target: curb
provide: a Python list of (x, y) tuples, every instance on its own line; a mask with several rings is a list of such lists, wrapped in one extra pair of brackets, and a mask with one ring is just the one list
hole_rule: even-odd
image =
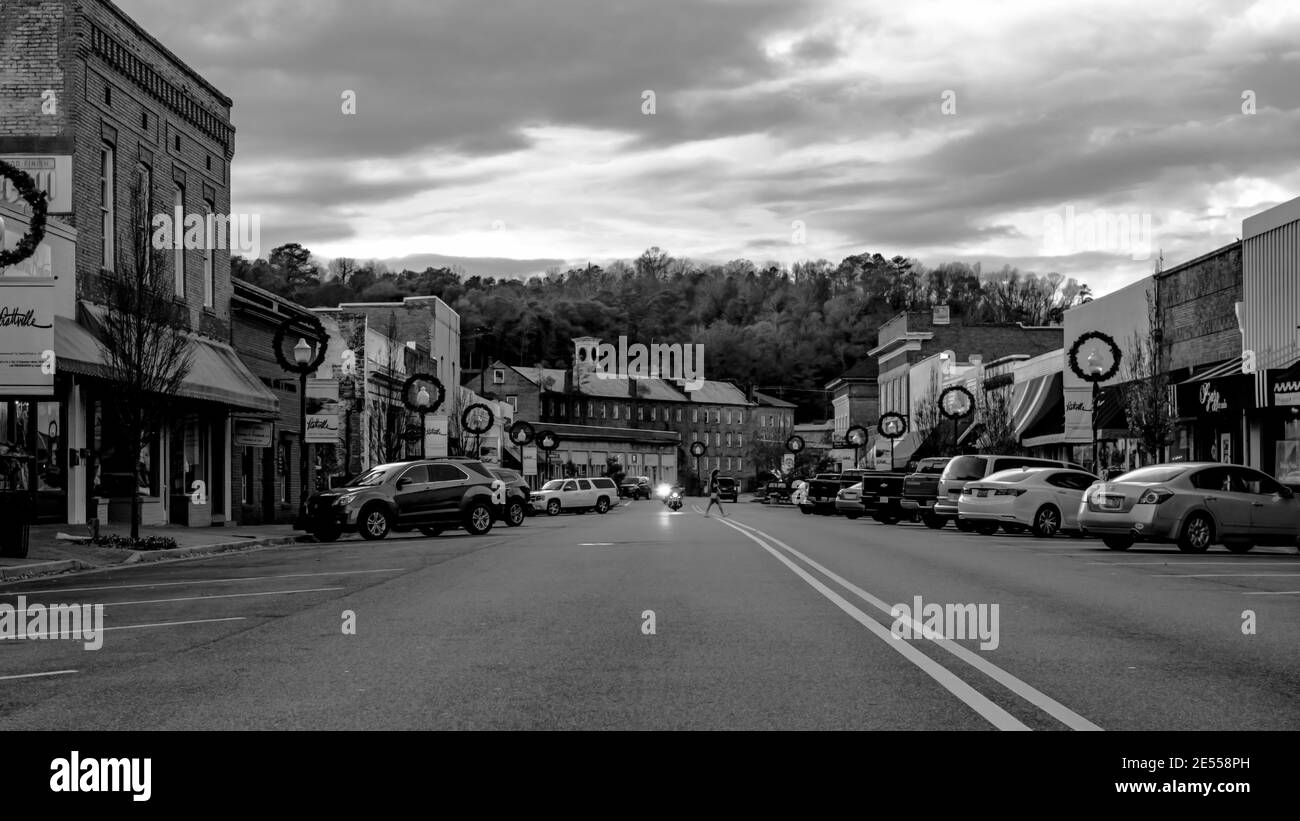
[(244, 551), (264, 547), (298, 543), (300, 536), (289, 536), (244, 540), (232, 542), (148, 551), (133, 551), (121, 562), (103, 565), (93, 565), (80, 560), (64, 560), (13, 566), (0, 566), (0, 581), (27, 579), (81, 571), (91, 572), (124, 569), (142, 566), (164, 561), (178, 561), (223, 553)]

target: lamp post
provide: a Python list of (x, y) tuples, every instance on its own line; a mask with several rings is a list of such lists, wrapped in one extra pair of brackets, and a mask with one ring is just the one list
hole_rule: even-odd
[(421, 441), (420, 458), (426, 458), (426, 441), (427, 437), (426, 418), (431, 399), (430, 395), (426, 387), (421, 385), (416, 397), (416, 403), (419, 409), (421, 430), (420, 443)]
[(1086, 357), (1086, 361), (1088, 373), (1093, 377), (1091, 381), (1091, 396), (1092, 410), (1091, 414), (1092, 430), (1092, 464), (1094, 472), (1101, 476), (1099, 464), (1098, 425), (1098, 401), (1100, 394), (1100, 386), (1101, 376), (1105, 371), (1095, 350), (1091, 350)]
[(314, 350), (304, 337), (300, 339), (293, 349), (294, 361), (299, 366), (300, 384), (300, 506), (299, 512), (300, 516), (305, 514), (308, 496), (307, 476), (308, 468), (306, 412), (306, 389), (308, 374), (308, 366), (314, 358)]

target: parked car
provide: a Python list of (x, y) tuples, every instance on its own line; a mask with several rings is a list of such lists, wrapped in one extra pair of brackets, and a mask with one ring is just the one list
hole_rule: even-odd
[(851, 520), (855, 520), (863, 515), (862, 492), (864, 483), (860, 482), (854, 485), (841, 489), (836, 496), (835, 504), (836, 512)]
[(531, 489), (527, 482), (515, 471), (503, 468), (492, 467), (491, 471), (494, 476), (506, 483), (507, 493), (507, 499), (502, 511), (502, 517), (508, 526), (515, 527), (520, 526), (530, 510)]
[(920, 517), (927, 527), (934, 529), (942, 529), (945, 525), (948, 518), (934, 514), (934, 506), (937, 499), (940, 480), (945, 467), (951, 461), (951, 457), (933, 457), (920, 460), (915, 470), (905, 478), (902, 497), (899, 504), (901, 509), (905, 513)]
[(1078, 521), (1087, 534), (1101, 537), (1106, 546), (1114, 550), (1126, 550), (1136, 541), (1176, 544), (1185, 553), (1203, 553), (1215, 544), (1224, 544), (1231, 552), (1246, 553), (1256, 544), (1295, 545), (1300, 534), (1300, 500), (1293, 489), (1261, 472), (1248, 467), (1209, 462), (1160, 464), (1141, 468), (1123, 474), (1111, 482), (1097, 482), (1087, 489), (1078, 507)]
[(619, 496), (632, 499), (642, 498), (648, 500), (652, 493), (652, 485), (649, 476), (626, 477), (617, 489)]
[(886, 524), (896, 524), (904, 518), (913, 518), (900, 506), (908, 471), (871, 471), (865, 475), (863, 482), (862, 503), (864, 512), (872, 517), (875, 521)]
[[(958, 529), (968, 531), (972, 529), (969, 522), (964, 521), (959, 515), (958, 504), (962, 490), (967, 482), (979, 480), (997, 472), (1022, 467), (1044, 467), (1065, 468), (1086, 472), (1081, 466), (1067, 461), (1029, 457), (994, 455), (963, 455), (953, 457), (945, 467), (940, 479), (933, 511), (933, 515), (954, 519)], [(1012, 530), (1020, 525), (1009, 525)]]
[(990, 536), (1006, 523), (1030, 529), (1036, 537), (1049, 538), (1062, 531), (1077, 531), (1079, 502), (1085, 490), (1098, 480), (1094, 474), (1071, 469), (1022, 467), (991, 474), (980, 480), (967, 483), (961, 491), (958, 508), (961, 519), (972, 523), (974, 530)]
[(301, 527), (323, 542), (336, 541), (342, 533), (355, 531), (368, 540), (384, 539), (390, 531), (404, 532), (417, 529), (426, 535), (435, 536), (447, 529), (461, 527), (475, 536), (490, 532), (494, 520), (505, 517), (504, 506), (494, 501), (502, 488), (502, 482), (480, 460), (461, 458), (440, 458), (390, 463), (378, 465), (341, 487), (316, 493), (309, 497)]
[(720, 476), (717, 481), (718, 485), (719, 499), (725, 501), (738, 502), (739, 483), (734, 477)]
[(590, 510), (603, 514), (618, 503), (618, 486), (608, 477), (557, 479), (549, 481), (531, 495), (531, 504), (534, 510), (554, 516), (564, 512), (584, 513)]
[(825, 473), (816, 475), (809, 484), (806, 501), (800, 505), (801, 511), (806, 514), (816, 513), (831, 515), (836, 514), (835, 502), (840, 490), (862, 481), (868, 471), (856, 469), (836, 474)]

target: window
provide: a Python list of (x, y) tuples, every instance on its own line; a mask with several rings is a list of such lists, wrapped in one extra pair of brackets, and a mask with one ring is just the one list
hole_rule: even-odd
[(638, 406), (637, 411), (638, 421), (645, 421), (645, 408), (642, 406)]
[(181, 137), (178, 133), (174, 138), (174, 147), (176, 151), (181, 151)]
[(512, 395), (507, 397), (507, 401), (511, 406), (513, 410), (517, 413), (518, 411), (518, 396)]
[(205, 222), (203, 230), (204, 238), (204, 307), (212, 307), (214, 302), (214, 271), (215, 239), (208, 234), (213, 224), (213, 216), (215, 212), (215, 205), (210, 201), (205, 200)]
[(564, 492), (572, 492), (577, 490), (577, 485), (576, 481), (570, 480), (564, 483), (561, 489)]
[(731, 411), (729, 408), (726, 413), (726, 423), (731, 425), (732, 418)]
[(743, 447), (743, 434), (738, 432), (736, 435), (736, 447)]
[(504, 384), (505, 380), (505, 373), (504, 369), (493, 369), (493, 384)]
[(397, 480), (397, 484), (404, 482), (408, 485), (422, 485), (430, 482), (429, 473), (429, 469), (424, 465), (416, 465), (406, 470)]
[(594, 417), (594, 402), (588, 401), (586, 405), (586, 417)]
[(698, 423), (699, 419), (699, 414), (698, 409), (692, 409), (692, 415), (691, 419), (692, 423)]
[(677, 422), (683, 422), (683, 413), (681, 408), (677, 408), (675, 418)]
[(743, 424), (744, 420), (744, 410), (737, 410), (736, 415), (736, 424)]
[(721, 410), (714, 408), (714, 423), (721, 423)]
[(650, 410), (651, 416), (651, 421), (657, 421), (657, 407), (652, 406)]
[(619, 418), (619, 406), (616, 404), (614, 404), (612, 410), (612, 418), (616, 420)]
[(1049, 484), (1063, 488), (1082, 491), (1087, 489), (1094, 481), (1093, 477), (1087, 474), (1072, 472), (1063, 472), (1053, 474), (1046, 479)]
[(599, 407), (599, 415), (602, 419), (606, 418), (607, 410), (607, 403), (601, 403)]
[(624, 405), (624, 411), (626, 419), (631, 420), (632, 416), (631, 411), (631, 405)]
[(714, 435), (714, 446), (721, 446), (721, 433), (715, 430)]
[(735, 467), (736, 471), (742, 471), (742, 457), (736, 457), (735, 462)]
[(943, 479), (953, 481), (969, 481), (983, 478), (989, 462), (985, 457), (975, 456), (961, 456), (952, 459), (943, 473)]
[(578, 479), (578, 485), (580, 489), (585, 491), (589, 491), (593, 489), (592, 483), (586, 479)]
[(634, 465), (638, 463), (638, 458), (639, 454), (633, 452), (630, 456), (630, 463)]
[(111, 144), (106, 143), (101, 146), (100, 190), (101, 198), (101, 266), (104, 270), (111, 271), (115, 270), (115, 234), (116, 216), (115, 212), (116, 196), (115, 165), (115, 150)]
[(732, 435), (729, 431), (725, 437), (725, 442), (728, 447), (732, 446)]
[[(174, 286), (175, 296), (183, 298), (185, 295), (185, 251), (183, 242), (176, 242), (173, 253), (174, 279)], [(184, 216), (184, 188), (178, 184), (174, 188), (173, 207), (173, 220), (178, 221), (174, 229), (180, 234)]]
[(109, 106), (113, 105), (112, 104), (112, 87), (106, 84), (104, 88), (104, 103)]
[(725, 457), (725, 468), (728, 472), (733, 468), (731, 464), (732, 460), (730, 456)]
[(454, 465), (443, 463), (435, 463), (427, 466), (429, 482), (461, 482), (466, 480), (467, 476), (461, 469)]
[(141, 128), (146, 130), (149, 126), (149, 117), (148, 112), (142, 112), (141, 117)]

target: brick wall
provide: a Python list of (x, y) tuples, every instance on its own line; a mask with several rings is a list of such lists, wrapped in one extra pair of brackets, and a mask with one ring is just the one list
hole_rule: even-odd
[(1172, 372), (1198, 367), (1242, 354), (1242, 340), (1235, 311), (1236, 303), (1242, 301), (1242, 261), (1241, 242), (1236, 242), (1187, 263), (1165, 271), (1158, 278), (1158, 291), (1168, 369)]
[[(67, 135), (70, 120), (69, 105), (72, 99), (68, 86), (69, 79), (62, 56), (70, 52), (72, 30), (67, 0), (6, 0), (0, 4), (0, 138), (55, 138)], [(45, 91), (55, 92), (56, 113), (52, 115), (43, 113)], [(37, 150), (37, 143), (25, 145), (14, 140), (3, 147), (3, 152)]]

